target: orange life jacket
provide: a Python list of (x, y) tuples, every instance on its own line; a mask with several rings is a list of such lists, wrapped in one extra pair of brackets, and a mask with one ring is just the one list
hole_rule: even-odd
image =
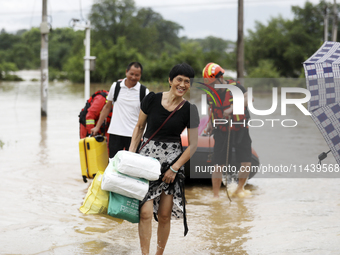
[[(95, 97), (97, 96), (101, 96), (105, 98), (105, 100), (109, 92), (105, 90), (98, 90), (100, 91), (96, 91), (87, 101), (84, 107), (79, 114), (79, 123), (85, 126), (91, 124), (91, 125), (95, 125), (96, 120), (87, 120), (86, 117), (88, 110), (91, 106)], [(106, 122), (104, 122), (101, 128), (101, 132), (104, 133), (105, 133), (110, 123), (112, 115), (112, 108), (109, 114), (106, 119)]]

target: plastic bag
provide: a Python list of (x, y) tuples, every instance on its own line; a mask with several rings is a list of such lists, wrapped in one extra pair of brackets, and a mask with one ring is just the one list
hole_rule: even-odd
[(110, 192), (109, 200), (108, 215), (112, 216), (113, 217), (128, 221), (132, 223), (139, 223), (139, 200), (121, 195), (113, 192)]
[(145, 156), (135, 153), (127, 151), (122, 150), (117, 152), (117, 153), (113, 158), (113, 163), (116, 167), (117, 171), (130, 176), (142, 178), (153, 181), (158, 179), (160, 175), (160, 170), (161, 166), (158, 160), (152, 157)]
[[(79, 209), (82, 213), (87, 214), (106, 214), (108, 210), (109, 196), (110, 192), (102, 190), (101, 188), (101, 184), (103, 175), (103, 172), (99, 171), (98, 171), (88, 190), (87, 194), (84, 200), (83, 204)], [(111, 218), (117, 222), (122, 224), (123, 220), (121, 219), (115, 218)]]
[(128, 176), (124, 174), (118, 172), (115, 167), (111, 159), (109, 163), (105, 170), (101, 186), (102, 190), (110, 191), (125, 196), (133, 198), (140, 200), (143, 200), (148, 190), (149, 186), (149, 181), (144, 179)]
[(90, 214), (107, 213), (109, 196), (109, 192), (101, 189), (101, 183), (103, 175), (103, 172), (99, 171), (98, 171), (94, 179), (89, 188), (86, 196), (84, 200), (83, 204), (79, 209), (82, 213), (86, 214)]

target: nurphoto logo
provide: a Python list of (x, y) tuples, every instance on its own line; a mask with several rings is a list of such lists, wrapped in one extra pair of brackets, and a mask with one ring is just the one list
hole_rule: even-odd
[[(230, 90), (233, 97), (233, 115), (245, 115), (245, 100), (244, 95), (241, 89), (234, 85), (222, 84), (215, 84), (214, 87), (208, 86), (210, 90), (199, 88), (207, 93), (201, 95), (201, 115), (207, 115), (207, 96), (210, 96), (215, 104), (217, 100), (221, 101), (215, 89), (221, 88)], [(309, 111), (302, 105), (311, 99), (311, 95), (310, 91), (304, 88), (292, 87), (281, 87), (281, 116), (286, 116), (287, 112), (286, 109), (288, 105), (295, 105), (305, 116), (311, 115)], [(299, 123), (294, 119), (268, 119), (263, 120), (261, 119), (254, 119), (244, 120), (240, 122), (236, 122), (231, 119), (213, 119), (213, 126), (222, 125), (227, 125), (230, 120), (230, 127), (237, 124), (252, 127), (262, 127), (266, 123), (270, 124), (273, 128), (278, 121), (283, 127), (295, 127)], [(261, 110), (255, 108), (253, 102), (253, 89), (249, 86), (248, 91), (247, 107), (249, 111), (255, 115), (262, 116), (268, 116), (274, 113), (278, 106), (278, 87), (272, 87), (272, 105), (269, 109)], [(304, 98), (287, 98), (287, 93), (299, 93), (304, 95)]]

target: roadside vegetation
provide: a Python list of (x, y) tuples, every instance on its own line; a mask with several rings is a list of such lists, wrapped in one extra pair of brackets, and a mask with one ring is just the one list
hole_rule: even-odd
[[(236, 70), (236, 54), (234, 42), (211, 36), (201, 39), (195, 39), (178, 36), (181, 26), (175, 22), (166, 20), (158, 13), (150, 8), (137, 8), (133, 0), (99, 0), (93, 5), (88, 18), (91, 22), (91, 55), (96, 57), (96, 70), (91, 72), (91, 82), (104, 83), (110, 83), (124, 76), (126, 65), (133, 60), (142, 62), (144, 69), (143, 82), (166, 82), (168, 71), (173, 65), (179, 62), (186, 62), (193, 66), (199, 79), (203, 68), (207, 62), (218, 62), (224, 69)], [(293, 20), (287, 20), (280, 17), (272, 17), (267, 24), (257, 23), (255, 29), (247, 31), (245, 39), (245, 62), (246, 78), (304, 78), (302, 63), (322, 45), (324, 33), (323, 28), (324, 19), (323, 15), (326, 3), (322, 0), (317, 6), (307, 1), (303, 8), (296, 6), (291, 7), (294, 14)], [(72, 28), (56, 28), (49, 33), (49, 79), (54, 80), (69, 80), (73, 82), (84, 82), (83, 59), (86, 50), (83, 43), (85, 36), (85, 31), (76, 31)], [(18, 70), (40, 68), (40, 47), (41, 37), (39, 28), (33, 28), (29, 30), (19, 30), (14, 34), (8, 33), (2, 29), (0, 33), (0, 80), (19, 80), (11, 72)], [(332, 23), (330, 18), (329, 23), (329, 34), (331, 33)]]

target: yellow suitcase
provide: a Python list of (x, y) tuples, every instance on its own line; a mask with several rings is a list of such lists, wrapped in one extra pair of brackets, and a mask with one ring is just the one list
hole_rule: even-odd
[(108, 155), (107, 142), (105, 136), (97, 136), (93, 137), (87, 137), (83, 139), (80, 139), (79, 144), (80, 161), (83, 180), (86, 184), (88, 178), (94, 178), (95, 174), (99, 171), (104, 172), (108, 164), (109, 159)]

